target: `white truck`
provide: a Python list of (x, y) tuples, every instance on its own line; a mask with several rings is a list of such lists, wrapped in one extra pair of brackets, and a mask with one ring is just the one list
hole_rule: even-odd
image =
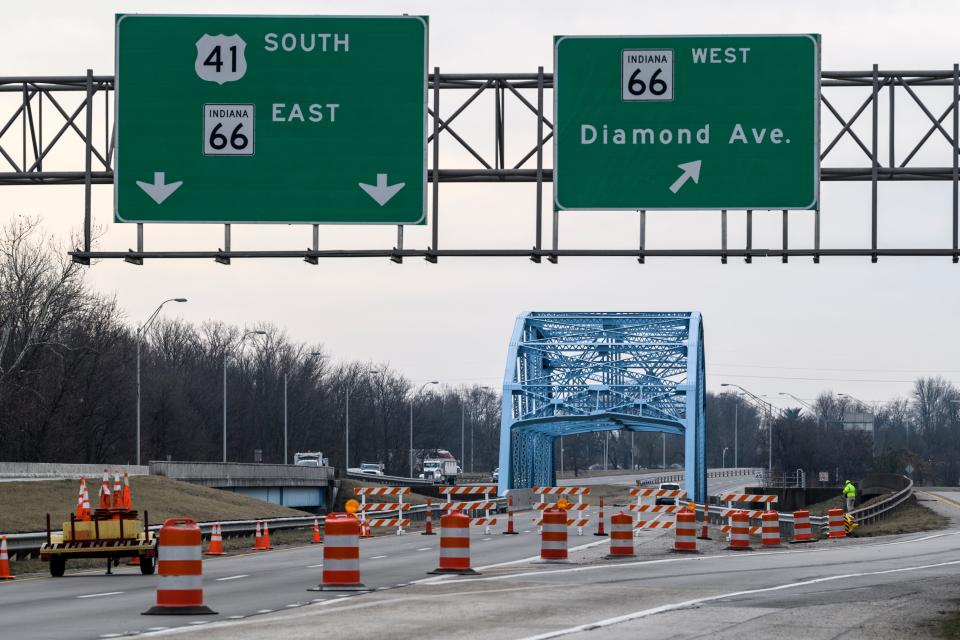
[(366, 463), (361, 463), (359, 470), (360, 473), (369, 475), (382, 476), (384, 475), (384, 465), (381, 463), (368, 463), (364, 462)]
[(322, 452), (296, 452), (294, 458), (294, 466), (300, 466), (317, 467), (328, 466), (329, 460), (323, 457)]
[(448, 484), (455, 484), (457, 477), (460, 472), (460, 467), (455, 459), (447, 458), (427, 458), (423, 460), (422, 466), (423, 472), (418, 476), (422, 479), (427, 479)]

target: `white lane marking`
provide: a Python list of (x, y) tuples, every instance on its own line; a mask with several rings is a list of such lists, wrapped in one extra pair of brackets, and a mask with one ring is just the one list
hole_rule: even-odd
[(482, 541), (488, 541), (492, 540), (492, 538), (488, 538), (490, 537), (486, 538), (483, 538)]
[(98, 637), (106, 639), (109, 638), (114, 638), (121, 637), (125, 634), (114, 633), (110, 633), (112, 634), (103, 634)]
[(433, 548), (431, 547), (423, 547), (425, 548), (419, 548), (415, 550), (417, 551), (429, 551)]
[(284, 608), (296, 608), (302, 605), (298, 604), (289, 604), (284, 606), (286, 607)]
[(76, 596), (79, 599), (95, 598), (100, 597), (115, 595), (123, 594), (125, 592), (120, 591), (116, 592), (108, 592)]
[(321, 564), (308, 565), (307, 568), (318, 568), (323, 567), (323, 566), (322, 562)]
[(531, 530), (523, 530), (523, 533), (530, 533)]
[(262, 614), (271, 613), (275, 610), (268, 609), (265, 609), (257, 611), (258, 614)]
[(170, 627), (158, 626), (156, 627), (150, 627), (145, 630), (148, 631), (159, 631), (164, 630), (169, 628)]
[(379, 555), (377, 556), (373, 556), (369, 558), (371, 560), (387, 558), (389, 556), (385, 555)]
[(789, 589), (827, 582), (869, 576), (890, 574), (949, 566), (960, 564), (959, 560), (940, 563), (869, 572), (863, 572), (824, 577), (799, 582), (795, 582), (763, 588), (733, 592), (664, 605), (623, 615), (523, 638), (520, 640), (547, 640), (567, 635), (610, 626), (617, 624), (651, 616), (656, 614), (690, 608), (709, 602), (730, 598)]
[(193, 625), (201, 625), (206, 624), (209, 622), (207, 621), (192, 621), (188, 624)]
[(249, 577), (249, 574), (240, 574), (238, 575), (224, 577), (216, 579), (216, 581), (226, 581), (243, 578), (248, 577)]
[(335, 596), (337, 597), (335, 598), (345, 598), (350, 596), (350, 594), (339, 594)]
[(228, 616), (227, 619), (233, 620), (237, 620), (242, 619), (246, 616), (240, 615), (231, 615), (233, 616)]

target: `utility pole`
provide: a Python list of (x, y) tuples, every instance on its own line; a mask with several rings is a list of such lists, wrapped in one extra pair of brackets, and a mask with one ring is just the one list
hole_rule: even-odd
[(349, 470), (349, 408), (351, 388), (347, 387), (346, 391), (345, 412), (345, 454), (344, 477)]
[(665, 437), (666, 433), (662, 431), (662, 468), (666, 470), (666, 449), (665, 451), (666, 442)]
[(635, 432), (631, 431), (631, 471), (635, 469), (634, 458), (634, 436)]
[(288, 372), (284, 372), (284, 420), (283, 435), (284, 439), (283, 454), (283, 464), (289, 464), (288, 451)]
[(734, 425), (735, 429), (734, 450), (734, 468), (739, 468), (738, 459), (738, 417), (739, 399), (737, 399), (735, 406), (735, 421)]

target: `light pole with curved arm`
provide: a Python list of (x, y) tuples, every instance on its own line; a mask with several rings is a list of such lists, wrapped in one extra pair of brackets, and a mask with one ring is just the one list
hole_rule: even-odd
[(779, 392), (778, 395), (787, 396), (793, 399), (799, 403), (804, 407), (810, 411), (817, 419), (818, 423), (822, 422), (820, 415), (814, 407), (800, 398), (790, 393), (786, 392)]
[(187, 302), (187, 298), (171, 298), (163, 301), (137, 330), (136, 335), (136, 373), (137, 383), (136, 406), (136, 463), (139, 467), (141, 463), (141, 348), (143, 337), (145, 332), (157, 317), (163, 306), (170, 302), (184, 303)]
[(768, 474), (772, 479), (772, 434), (773, 418), (772, 420), (773, 405), (739, 385), (730, 383), (721, 383), (721, 387), (733, 387), (738, 389), (752, 399), (756, 403), (763, 407), (767, 413), (768, 443)]
[(435, 385), (439, 384), (439, 381), (430, 381), (423, 383), (416, 393), (411, 396), (409, 408), (409, 477), (414, 478), (414, 456), (413, 439), (414, 417), (414, 403), (416, 402), (416, 398), (422, 393), (423, 389), (430, 385)]
[(227, 463), (227, 359), (241, 349), (247, 337), (253, 335), (267, 335), (266, 331), (258, 330), (252, 330), (244, 333), (239, 342), (235, 351), (225, 351), (223, 362), (223, 432), (222, 436), (223, 446), (222, 462)]

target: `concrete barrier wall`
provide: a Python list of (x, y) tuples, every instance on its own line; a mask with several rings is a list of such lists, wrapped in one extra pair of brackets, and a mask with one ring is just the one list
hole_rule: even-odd
[(169, 478), (217, 488), (288, 486), (327, 486), (334, 483), (334, 469), (330, 467), (313, 467), (273, 464), (151, 461), (149, 469), (151, 474), (165, 476)]
[(100, 477), (105, 467), (112, 473), (115, 469), (122, 473), (126, 472), (130, 475), (147, 475), (150, 471), (148, 466), (142, 465), (84, 464), (59, 463), (0, 462), (0, 479), (7, 480), (79, 479), (82, 475), (88, 478)]

